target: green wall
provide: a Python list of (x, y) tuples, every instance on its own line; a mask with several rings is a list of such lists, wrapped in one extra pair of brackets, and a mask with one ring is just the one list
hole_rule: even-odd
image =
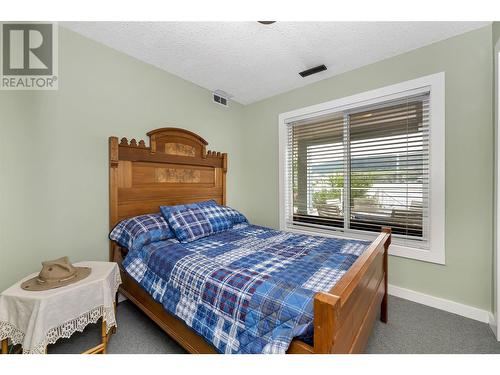
[[(492, 27), (492, 39), (494, 64), (493, 65), (494, 69), (493, 74), (494, 79), (493, 100), (493, 116), (495, 132), (495, 140), (498, 136), (498, 80), (499, 80), (498, 73), (498, 55), (500, 52), (500, 22), (493, 22)], [(498, 301), (497, 297), (498, 293), (498, 274), (499, 270), (494, 267), (498, 262), (498, 258), (499, 254), (495, 248), (493, 258), (492, 299), (492, 309), (493, 313), (497, 318), (497, 324), (498, 322)], [(499, 160), (498, 153), (498, 144), (496, 144), (494, 161), (495, 165), (495, 172), (494, 176), (496, 182), (497, 179), (498, 161)], [(498, 211), (495, 216), (494, 225), (494, 230), (497, 226), (498, 218)], [(495, 183), (495, 191), (498, 198), (498, 187)], [(500, 332), (497, 326), (497, 337), (500, 337)], [(498, 241), (495, 237), (499, 234), (494, 232), (495, 243)]]
[(492, 101), (492, 26), (483, 28), (360, 68), (244, 107), (245, 168), (244, 185), (247, 197), (242, 208), (253, 222), (278, 228), (278, 117), (280, 113), (443, 71), (446, 73), (446, 265), (444, 266), (397, 257), (390, 257), (390, 283), (399, 286), (487, 310), (491, 310), (493, 218), (493, 145)]
[(493, 25), (373, 64), (245, 107), (233, 102), (229, 108), (213, 105), (209, 91), (60, 27), (59, 64), (59, 90), (52, 92), (0, 92), (0, 291), (23, 276), (38, 269), (40, 261), (67, 254), (74, 261), (89, 259), (106, 259), (108, 246), (108, 193), (107, 138), (111, 135), (142, 138), (149, 129), (166, 126), (185, 127), (208, 139), (212, 149), (229, 153), (228, 203), (244, 212), (254, 223), (278, 227), (278, 114), (287, 111), (442, 71), (446, 73), (446, 267), (392, 256), (390, 262), (390, 282), (395, 285), (489, 310), (492, 298), (493, 188), (493, 58), (492, 37), (500, 37), (500, 27)]
[(496, 21), (497, 22), (493, 22), (492, 27), (493, 41), (493, 45), (495, 45), (500, 39), (500, 22)]
[(4, 289), (26, 274), (38, 270), (41, 261), (68, 254), (73, 262), (86, 259), (101, 260), (107, 259), (108, 247), (108, 137), (112, 135), (141, 139), (151, 129), (167, 126), (186, 127), (206, 138), (212, 150), (229, 152), (228, 203), (238, 208), (246, 194), (238, 187), (244, 171), (242, 161), (242, 106), (236, 103), (225, 108), (212, 103), (209, 91), (63, 28), (59, 28), (59, 91), (0, 91), (0, 290)]

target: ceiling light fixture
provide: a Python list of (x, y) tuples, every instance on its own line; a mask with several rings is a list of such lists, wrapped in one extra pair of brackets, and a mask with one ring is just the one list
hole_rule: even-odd
[(265, 25), (269, 25), (274, 23), (277, 21), (257, 21), (257, 22), (262, 24)]

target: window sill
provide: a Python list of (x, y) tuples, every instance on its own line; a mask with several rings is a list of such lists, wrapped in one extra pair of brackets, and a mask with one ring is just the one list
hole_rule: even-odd
[[(392, 244), (389, 248), (389, 255), (421, 261), (443, 265), (445, 265), (445, 254), (444, 249), (439, 249), (442, 251), (434, 251), (400, 245), (398, 244)], [(292, 226), (286, 226), (281, 228), (281, 230), (294, 233), (309, 235), (317, 235), (332, 238), (338, 238), (358, 240), (370, 240), (365, 237), (358, 237), (353, 234), (354, 233), (344, 234), (337, 232), (333, 233), (327, 230), (316, 228), (300, 228)]]

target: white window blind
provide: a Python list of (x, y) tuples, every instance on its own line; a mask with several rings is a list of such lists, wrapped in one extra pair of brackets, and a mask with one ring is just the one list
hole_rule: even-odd
[(287, 225), (302, 227), (316, 227), (348, 233), (366, 234), (370, 238), (370, 233), (379, 232), (383, 226), (391, 227), (396, 241), (420, 248), (428, 248), (429, 216), (429, 91), (423, 91), (395, 99), (347, 109), (319, 117), (304, 119), (287, 123), (286, 168), (285, 216)]

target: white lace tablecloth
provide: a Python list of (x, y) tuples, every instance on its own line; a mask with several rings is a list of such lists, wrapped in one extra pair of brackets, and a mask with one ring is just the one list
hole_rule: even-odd
[(116, 326), (115, 312), (113, 305), (116, 293), (121, 281), (119, 269), (116, 263), (88, 261), (73, 264), (77, 266), (91, 267), (91, 274), (86, 278), (68, 286), (45, 291), (24, 291), (20, 286), (22, 282), (37, 275), (36, 273), (26, 277), (0, 294), (0, 340), (10, 338), (13, 344), (21, 344), (23, 348), (23, 353), (44, 353), (47, 345), (55, 343), (59, 338), (67, 338), (77, 331), (82, 331), (89, 323), (95, 323), (102, 317), (106, 323), (108, 331), (111, 327)]

